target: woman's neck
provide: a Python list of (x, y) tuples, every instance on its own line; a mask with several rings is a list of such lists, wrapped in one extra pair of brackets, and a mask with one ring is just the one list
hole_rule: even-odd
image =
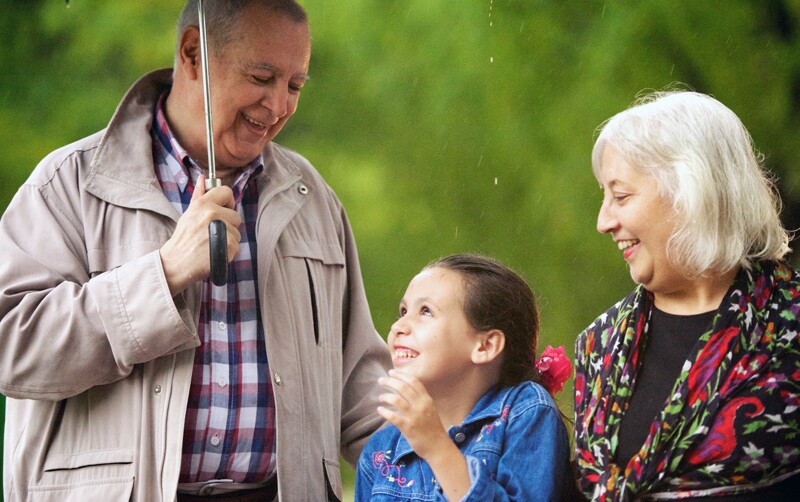
[(699, 278), (688, 281), (685, 286), (668, 292), (654, 292), (654, 302), (656, 307), (663, 312), (676, 315), (692, 315), (717, 310), (736, 276), (738, 268), (727, 272)]

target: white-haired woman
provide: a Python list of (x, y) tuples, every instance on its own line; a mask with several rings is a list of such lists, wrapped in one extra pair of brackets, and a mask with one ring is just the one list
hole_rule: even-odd
[(589, 325), (576, 341), (575, 436), (582, 491), (596, 501), (677, 499), (704, 500), (796, 500), (800, 489), (800, 332), (800, 274), (785, 263), (789, 238), (779, 219), (780, 201), (743, 124), (732, 111), (710, 96), (688, 91), (653, 92), (603, 124), (592, 154), (593, 171), (604, 192), (596, 229), (612, 237), (629, 268), (636, 289)]

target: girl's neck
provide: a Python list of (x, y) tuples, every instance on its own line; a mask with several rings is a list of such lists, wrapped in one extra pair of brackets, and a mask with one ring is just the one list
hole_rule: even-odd
[(491, 379), (485, 378), (481, 380), (473, 379), (465, 379), (461, 384), (445, 389), (438, 389), (430, 394), (433, 399), (442, 424), (446, 430), (453, 426), (461, 425), (483, 395), (496, 383)]

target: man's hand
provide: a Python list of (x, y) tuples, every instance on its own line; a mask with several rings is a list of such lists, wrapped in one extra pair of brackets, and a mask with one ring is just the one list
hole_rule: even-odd
[(205, 177), (201, 176), (196, 183), (188, 209), (181, 217), (172, 236), (159, 250), (166, 279), (172, 295), (176, 295), (192, 283), (210, 276), (210, 268), (208, 229), (210, 221), (218, 219), (225, 222), (227, 230), (227, 254), (229, 262), (238, 254), (241, 236), (238, 230), (241, 219), (236, 209), (232, 190), (226, 186), (221, 186), (205, 192)]

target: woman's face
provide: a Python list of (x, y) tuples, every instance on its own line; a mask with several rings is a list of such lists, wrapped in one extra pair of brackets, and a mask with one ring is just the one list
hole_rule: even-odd
[(599, 232), (611, 235), (629, 266), (632, 279), (654, 293), (672, 293), (685, 286), (687, 280), (683, 274), (674, 267), (666, 255), (667, 241), (675, 230), (676, 213), (669, 202), (659, 194), (657, 180), (642, 170), (632, 167), (610, 144), (604, 148), (598, 180), (603, 190), (603, 202), (598, 214), (597, 227)]

